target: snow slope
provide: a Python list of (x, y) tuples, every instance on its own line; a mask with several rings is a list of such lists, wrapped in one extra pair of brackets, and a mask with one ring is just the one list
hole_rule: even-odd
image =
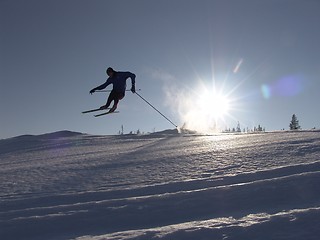
[(160, 134), (138, 136), (133, 135), (113, 136), (96, 136), (67, 132), (56, 133), (37, 136), (23, 136), (0, 141), (0, 239), (75, 239), (79, 240), (152, 239), (184, 239), (200, 240), (263, 239), (320, 239), (320, 131), (302, 132), (284, 132), (260, 134), (203, 136), (199, 135)]

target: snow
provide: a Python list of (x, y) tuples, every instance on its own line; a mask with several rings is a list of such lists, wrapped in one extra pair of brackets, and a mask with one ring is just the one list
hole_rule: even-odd
[(260, 134), (219, 134), (210, 136), (191, 134), (180, 134), (175, 131), (166, 131), (156, 134), (145, 135), (99, 136), (62, 131), (55, 133), (36, 136), (27, 135), (0, 141), (0, 239), (51, 239), (108, 240), (130, 239), (193, 240), (219, 239), (224, 240), (247, 239), (319, 239), (320, 229), (320, 131), (277, 132)]

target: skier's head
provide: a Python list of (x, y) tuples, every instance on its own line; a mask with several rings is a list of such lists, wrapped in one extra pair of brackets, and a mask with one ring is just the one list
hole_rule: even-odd
[(114, 68), (108, 67), (106, 71), (106, 72), (109, 77), (113, 77), (115, 73), (116, 72), (112, 69)]

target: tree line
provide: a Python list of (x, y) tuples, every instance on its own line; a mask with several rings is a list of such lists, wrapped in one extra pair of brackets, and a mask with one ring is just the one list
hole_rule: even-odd
[[(246, 133), (255, 132), (265, 132), (265, 127), (263, 127), (259, 124), (258, 126), (255, 126), (251, 129), (247, 127), (242, 129), (240, 126), (240, 124), (238, 120), (237, 126), (232, 128), (225, 128), (224, 133), (233, 133), (248, 132)], [(301, 128), (299, 121), (296, 115), (297, 114), (293, 114), (291, 120), (289, 124), (289, 129), (293, 131), (296, 130), (300, 130)]]

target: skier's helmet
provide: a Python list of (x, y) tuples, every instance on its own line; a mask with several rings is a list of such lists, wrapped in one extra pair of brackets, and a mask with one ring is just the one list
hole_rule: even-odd
[(106, 71), (106, 72), (109, 76), (109, 72), (110, 73), (114, 72), (113, 68), (109, 67), (108, 67)]

